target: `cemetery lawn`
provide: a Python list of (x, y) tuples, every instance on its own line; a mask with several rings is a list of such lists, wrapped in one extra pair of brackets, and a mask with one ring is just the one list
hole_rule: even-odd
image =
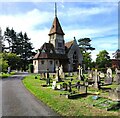
[(10, 76), (15, 74), (15, 72), (11, 72), (10, 74), (6, 73), (2, 73), (1, 71), (0, 76), (0, 78), (5, 78), (10, 77)]
[(40, 100), (50, 107), (59, 114), (63, 116), (118, 116), (120, 111), (107, 111), (104, 107), (97, 105), (98, 103), (106, 101), (106, 99), (105, 98), (101, 98), (97, 100), (94, 100), (92, 99), (93, 95), (89, 95), (86, 97), (82, 97), (75, 99), (68, 99), (64, 96), (66, 95), (61, 95), (59, 94), (64, 94), (68, 93), (67, 91), (53, 90), (52, 90), (51, 86), (49, 87), (44, 87), (40, 86), (47, 83), (46, 82), (45, 80), (40, 80), (40, 76), (37, 76), (38, 79), (35, 79), (36, 74), (32, 74), (32, 75), (25, 77), (22, 81), (25, 86), (32, 94), (36, 96), (36, 98)]

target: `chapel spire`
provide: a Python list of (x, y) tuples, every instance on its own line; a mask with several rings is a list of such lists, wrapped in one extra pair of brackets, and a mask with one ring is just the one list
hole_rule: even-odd
[(55, 17), (57, 17), (57, 5), (55, 1)]
[(57, 4), (55, 2), (55, 16), (52, 26), (48, 35), (51, 36), (49, 35), (56, 34), (65, 35), (63, 31), (57, 16)]
[(55, 12), (54, 10), (55, 14), (54, 12), (55, 16), (54, 21), (53, 20), (52, 26), (48, 35), (49, 35), (49, 42), (52, 43), (55, 49), (56, 53), (63, 54), (65, 54), (65, 47), (64, 43), (65, 43), (64, 39), (64, 35), (65, 35), (63, 31), (57, 16), (57, 7), (56, 2), (54, 8)]

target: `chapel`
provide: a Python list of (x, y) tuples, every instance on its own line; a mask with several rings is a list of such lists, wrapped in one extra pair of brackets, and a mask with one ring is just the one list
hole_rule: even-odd
[(48, 42), (43, 44), (36, 55), (34, 56), (33, 61), (34, 69), (34, 73), (43, 73), (47, 72), (54, 73), (56, 71), (56, 67), (58, 67), (62, 66), (64, 72), (73, 72), (78, 70), (78, 66), (81, 65), (82, 65), (83, 56), (82, 55), (79, 47), (75, 38), (75, 36), (73, 40), (72, 40), (68, 42), (65, 42), (64, 37), (65, 34), (58, 19), (57, 14), (56, 3), (55, 6), (55, 16), (51, 27), (48, 36), (49, 36), (49, 40)]

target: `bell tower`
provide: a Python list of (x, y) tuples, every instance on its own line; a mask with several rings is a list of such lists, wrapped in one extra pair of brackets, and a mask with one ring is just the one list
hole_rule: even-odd
[(63, 31), (61, 26), (57, 17), (57, 7), (55, 2), (55, 16), (52, 26), (48, 35), (49, 35), (49, 42), (52, 43), (55, 49), (56, 53), (61, 54), (65, 54), (65, 48), (64, 35), (65, 35)]

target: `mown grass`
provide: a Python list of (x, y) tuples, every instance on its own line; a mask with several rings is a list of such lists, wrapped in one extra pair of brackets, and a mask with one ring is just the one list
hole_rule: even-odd
[(10, 72), (10, 74), (8, 73), (0, 73), (0, 78), (5, 78), (10, 77), (10, 76), (15, 74), (15, 72)]
[[(88, 97), (83, 97), (76, 99), (67, 99), (64, 95), (60, 96), (60, 94), (68, 93), (65, 91), (52, 90), (51, 87), (43, 87), (40, 85), (45, 84), (46, 84), (46, 81), (42, 80), (39, 80), (40, 77), (38, 75), (38, 79), (35, 79), (35, 75), (31, 75), (27, 77), (26, 76), (24, 80), (23, 78), (23, 83), (28, 90), (33, 94), (40, 100), (42, 101), (58, 113), (63, 116), (118, 116), (118, 112), (114, 111), (106, 111), (105, 109), (101, 109), (98, 107), (94, 107), (93, 104), (97, 104), (97, 100), (93, 100), (91, 95), (86, 96)], [(98, 99), (98, 102), (100, 102), (100, 99)]]

